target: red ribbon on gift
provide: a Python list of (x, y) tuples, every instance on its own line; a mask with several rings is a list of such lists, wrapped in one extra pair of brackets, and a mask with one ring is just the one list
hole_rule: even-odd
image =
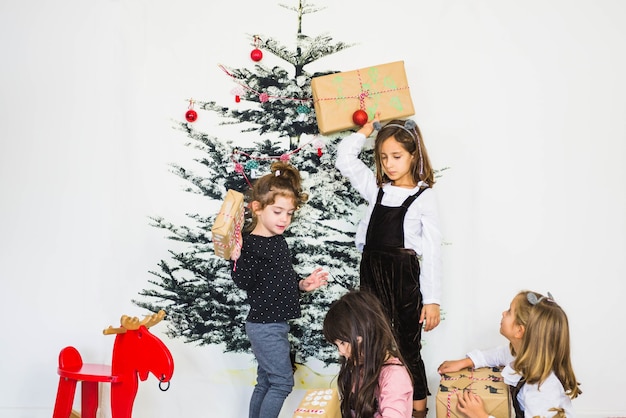
[[(240, 234), (241, 234), (244, 216), (243, 217), (243, 210), (241, 216), (237, 219), (229, 214), (222, 212), (218, 213), (218, 216), (222, 214), (225, 218), (234, 219), (234, 229), (233, 233), (230, 238), (228, 244), (224, 244), (218, 241), (213, 242), (215, 246), (223, 248), (223, 249), (232, 248), (235, 246), (241, 250), (242, 243), (239, 239)], [(234, 262), (233, 271), (237, 270), (236, 269), (236, 265), (237, 261)]]
[(384, 94), (390, 92), (409, 89), (408, 86), (382, 90), (374, 92), (370, 92), (369, 90), (363, 88), (363, 83), (360, 70), (356, 70), (359, 82), (361, 92), (357, 95), (351, 96), (344, 96), (324, 98), (319, 98), (315, 100), (315, 102), (322, 101), (334, 100), (351, 99), (359, 99), (359, 106), (361, 110), (365, 110), (365, 100), (371, 96)]
[[(449, 381), (459, 380), (465, 378), (467, 378), (472, 381), (469, 385), (461, 390), (472, 390), (468, 388), (476, 381), (484, 381), (499, 382), (503, 381), (503, 378), (492, 375), (483, 378), (475, 377), (474, 374), (474, 369), (471, 368), (469, 376), (464, 375), (460, 375), (457, 377), (450, 377), (444, 374), (442, 377), (442, 380)], [(449, 392), (447, 396), (447, 407), (446, 418), (451, 418), (451, 399), (453, 395), (457, 393), (461, 389), (454, 386), (452, 392)]]

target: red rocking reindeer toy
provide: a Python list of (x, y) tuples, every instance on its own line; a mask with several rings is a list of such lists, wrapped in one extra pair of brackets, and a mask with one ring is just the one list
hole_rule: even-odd
[[(125, 315), (121, 317), (121, 327), (117, 328), (109, 327), (102, 332), (106, 334), (116, 334), (113, 350), (111, 365), (91, 364), (84, 364), (80, 354), (73, 346), (66, 347), (60, 352), (58, 372), (60, 378), (53, 418), (68, 418), (72, 412), (72, 408), (77, 382), (82, 381), (81, 418), (95, 418), (98, 406), (98, 382), (107, 382), (111, 384), (110, 396), (112, 418), (131, 418), (133, 405), (138, 388), (138, 380), (145, 381), (150, 372), (158, 378), (160, 390), (167, 390), (173, 373), (174, 365), (171, 353), (161, 340), (152, 334), (148, 329), (162, 320), (166, 313), (162, 310), (155, 314), (146, 316), (143, 320)], [(167, 387), (161, 386), (167, 382)]]

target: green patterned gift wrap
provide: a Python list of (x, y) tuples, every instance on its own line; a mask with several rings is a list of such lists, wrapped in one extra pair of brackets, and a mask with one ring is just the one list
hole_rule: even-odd
[(346, 72), (341, 72), (313, 78), (311, 82), (312, 92), (318, 127), (321, 134), (327, 134), (352, 129), (358, 129), (358, 125), (353, 120), (354, 113), (360, 110), (367, 112), (368, 120), (372, 120), (376, 112), (380, 112), (381, 121), (407, 117), (414, 114), (414, 109), (403, 61), (389, 63)]

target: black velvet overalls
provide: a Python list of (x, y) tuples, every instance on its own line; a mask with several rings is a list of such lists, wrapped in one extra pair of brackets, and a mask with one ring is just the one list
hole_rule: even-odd
[(421, 325), (419, 321), (423, 304), (419, 281), (420, 271), (419, 261), (414, 250), (405, 248), (404, 237), (404, 219), (409, 207), (426, 188), (423, 188), (413, 195), (409, 196), (400, 207), (388, 207), (381, 204), (384, 192), (380, 187), (369, 223), (360, 268), (360, 290), (372, 292), (382, 302), (398, 341), (400, 351), (413, 377), (414, 387), (413, 400), (425, 399), (429, 394), (423, 360), (421, 356)]

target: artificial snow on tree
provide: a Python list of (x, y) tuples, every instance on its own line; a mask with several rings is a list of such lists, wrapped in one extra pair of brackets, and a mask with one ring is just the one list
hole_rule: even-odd
[[(335, 138), (319, 137), (311, 94), (311, 77), (339, 71), (311, 74), (305, 71), (305, 65), (351, 46), (342, 42), (334, 43), (329, 35), (310, 37), (302, 33), (302, 20), (305, 15), (323, 10), (301, 0), (296, 7), (282, 6), (294, 12), (298, 23), (295, 49), (291, 49), (270, 37), (255, 35), (253, 46), (282, 59), (289, 66), (268, 68), (256, 61), (252, 69), (222, 67), (222, 75), (236, 84), (233, 108), (208, 101), (195, 101), (195, 110), (215, 113), (224, 125), (240, 125), (240, 132), (249, 133), (261, 139), (249, 147), (240, 147), (233, 139), (221, 138), (197, 130), (190, 121), (177, 122), (177, 126), (190, 140), (188, 145), (201, 152), (193, 169), (173, 164), (173, 172), (190, 184), (185, 191), (202, 195), (211, 201), (222, 201), (230, 188), (245, 194), (257, 173), (268, 172), (270, 164), (277, 159), (287, 160), (301, 171), (304, 187), (310, 197), (285, 233), (297, 272), (304, 278), (316, 267), (321, 266), (330, 273), (329, 286), (302, 295), (302, 317), (292, 322), (291, 339), (296, 361), (303, 363), (314, 357), (328, 364), (336, 362), (336, 349), (325, 342), (322, 333), (322, 322), (329, 305), (344, 293), (358, 286), (358, 270), (360, 255), (354, 244), (354, 232), (365, 203), (349, 183), (335, 168)], [(189, 225), (177, 225), (159, 217), (153, 218), (153, 226), (168, 231), (168, 238), (183, 244), (184, 250), (170, 250), (171, 260), (161, 260), (148, 289), (140, 291), (141, 298), (132, 302), (151, 311), (167, 310), (170, 323), (168, 336), (203, 345), (210, 344), (222, 345), (225, 352), (248, 352), (250, 347), (244, 328), (248, 307), (245, 303), (245, 293), (236, 287), (231, 279), (229, 262), (214, 254), (210, 231), (218, 213), (188, 214)], [(285, 147), (279, 141), (264, 139), (265, 135), (284, 139)], [(372, 155), (370, 149), (362, 158), (372, 164)], [(240, 102), (247, 102), (252, 106), (240, 107)]]

